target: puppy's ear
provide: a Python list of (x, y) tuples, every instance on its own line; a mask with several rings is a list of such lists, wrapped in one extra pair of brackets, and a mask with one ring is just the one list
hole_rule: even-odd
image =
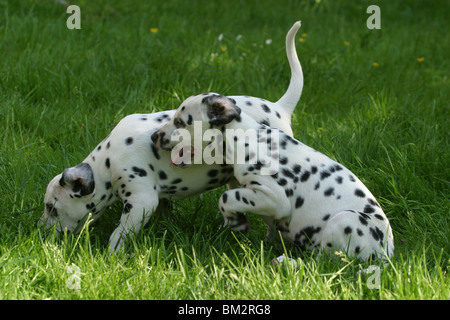
[(73, 192), (78, 193), (82, 196), (90, 194), (94, 191), (95, 187), (95, 182), (93, 173), (92, 169), (88, 163), (82, 163), (74, 167), (66, 169), (62, 174), (62, 176), (59, 182), (60, 186), (64, 187), (67, 186), (71, 187)]
[(227, 124), (236, 119), (240, 119), (240, 115), (241, 111), (236, 105), (235, 100), (219, 95), (215, 95), (206, 97), (201, 102), (206, 105), (207, 109), (207, 114), (208, 120), (211, 125), (222, 125)]

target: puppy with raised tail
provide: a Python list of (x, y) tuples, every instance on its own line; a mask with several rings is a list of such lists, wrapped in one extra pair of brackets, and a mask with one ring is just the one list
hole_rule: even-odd
[[(223, 193), (219, 201), (219, 208), (227, 225), (233, 230), (247, 232), (251, 227), (245, 215), (250, 213), (260, 215), (269, 226), (269, 236), (276, 229), (283, 237), (304, 249), (316, 249), (327, 252), (344, 251), (350, 256), (356, 256), (365, 261), (372, 259), (390, 257), (394, 251), (393, 235), (388, 219), (369, 189), (345, 166), (295, 139), (281, 130), (256, 121), (241, 110), (242, 102), (238, 103), (233, 99), (214, 93), (192, 96), (183, 102), (171, 121), (156, 132), (167, 137), (159, 146), (170, 151), (178, 144), (168, 137), (180, 130), (173, 121), (177, 119), (192, 119), (181, 128), (191, 134), (200, 128), (203, 136), (213, 129), (215, 136), (214, 141), (222, 142), (225, 152), (222, 160), (233, 167), (233, 174), (241, 187)], [(210, 143), (204, 142), (191, 144), (195, 154), (204, 152), (197, 147), (206, 148)], [(246, 156), (238, 159), (239, 151)], [(263, 108), (264, 102), (260, 101), (258, 106)]]
[[(126, 237), (138, 232), (147, 222), (162, 200), (168, 199), (175, 200), (192, 196), (228, 183), (233, 179), (232, 169), (229, 165), (207, 164), (192, 165), (188, 170), (182, 170), (183, 162), (174, 161), (180, 156), (171, 157), (170, 153), (159, 151), (155, 144), (167, 139), (154, 132), (170, 121), (171, 126), (191, 125), (192, 118), (173, 118), (175, 111), (171, 110), (157, 113), (130, 115), (122, 119), (104, 140), (100, 142), (90, 154), (79, 164), (66, 169), (52, 179), (48, 185), (44, 200), (45, 206), (44, 211), (39, 222), (47, 228), (54, 227), (57, 232), (77, 233), (81, 230), (89, 214), (93, 221), (98, 220), (112, 204), (119, 200), (123, 201), (123, 211), (117, 227), (112, 233), (110, 239), (111, 253), (124, 247)], [(286, 49), (291, 71), (291, 80), (287, 91), (278, 102), (273, 103), (255, 97), (235, 96), (234, 100), (242, 105), (242, 111), (257, 121), (279, 128), (292, 135), (291, 122), (292, 114), (300, 97), (303, 86), (303, 74), (295, 49), (295, 35), (301, 24), (296, 22), (286, 36)]]

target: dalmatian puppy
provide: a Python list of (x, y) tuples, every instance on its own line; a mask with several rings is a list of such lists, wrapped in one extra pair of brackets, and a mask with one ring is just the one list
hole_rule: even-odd
[[(162, 199), (176, 200), (195, 195), (223, 185), (233, 180), (233, 168), (227, 165), (192, 165), (189, 170), (183, 170), (184, 164), (173, 160), (169, 152), (159, 151), (151, 139), (155, 131), (168, 122), (173, 120), (174, 110), (156, 113), (130, 115), (121, 120), (108, 136), (79, 164), (65, 170), (50, 181), (44, 198), (45, 208), (39, 223), (47, 228), (54, 227), (57, 232), (78, 233), (89, 216), (90, 221), (95, 221), (114, 203), (121, 199), (123, 203), (123, 211), (119, 224), (110, 237), (111, 252), (121, 249), (127, 236), (138, 232), (146, 223)], [(303, 76), (301, 66), (295, 48), (295, 35), (300, 26), (300, 22), (296, 22), (286, 36), (286, 51), (291, 70), (291, 79), (287, 90), (280, 100), (274, 103), (256, 97), (240, 96), (229, 97), (242, 106), (242, 111), (258, 122), (272, 125), (292, 135), (291, 122), (292, 114), (300, 97), (303, 86)], [(192, 120), (189, 116), (182, 120), (178, 117), (174, 120), (180, 125), (181, 121), (186, 125), (190, 125)]]
[[(225, 224), (235, 231), (247, 232), (251, 225), (244, 214), (252, 213), (261, 216), (268, 225), (270, 236), (275, 229), (285, 239), (304, 249), (318, 249), (321, 253), (326, 252), (344, 251), (350, 256), (357, 256), (364, 261), (393, 255), (394, 248), (392, 231), (387, 217), (370, 191), (350, 170), (321, 153), (293, 138), (281, 130), (256, 121), (241, 110), (242, 103), (237, 103), (231, 98), (212, 93), (190, 97), (184, 101), (171, 119), (154, 134), (167, 137), (176, 136), (182, 131), (184, 135), (193, 135), (195, 130), (201, 130), (205, 133), (209, 130), (214, 130), (215, 140), (222, 141), (225, 151), (222, 155), (224, 162), (233, 166), (234, 175), (241, 187), (224, 192), (219, 201), (219, 208), (225, 220)], [(159, 139), (158, 147), (167, 150), (173, 150), (178, 142), (173, 139)], [(191, 118), (190, 124), (181, 127), (173, 120)], [(199, 153), (194, 143), (190, 143), (193, 154)], [(207, 143), (202, 141), (201, 148), (205, 148)]]

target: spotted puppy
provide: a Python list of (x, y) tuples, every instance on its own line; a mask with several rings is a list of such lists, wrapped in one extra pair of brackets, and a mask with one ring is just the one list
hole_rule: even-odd
[[(226, 224), (236, 231), (249, 231), (250, 225), (244, 213), (253, 213), (262, 217), (269, 226), (269, 235), (276, 229), (283, 237), (304, 249), (317, 249), (331, 252), (344, 250), (349, 256), (357, 256), (363, 260), (379, 257), (392, 256), (394, 247), (392, 231), (387, 218), (380, 206), (366, 186), (348, 169), (321, 153), (307, 146), (280, 130), (257, 122), (240, 110), (232, 99), (216, 94), (192, 96), (182, 103), (173, 119), (192, 117), (194, 124), (197, 120), (205, 132), (213, 127), (220, 131), (215, 139), (224, 143), (226, 163), (232, 163), (235, 177), (242, 188), (225, 191), (220, 199), (219, 206)], [(169, 137), (176, 131), (171, 120), (156, 132)], [(171, 151), (176, 142), (160, 142), (160, 147)], [(244, 158), (239, 162), (237, 150), (243, 150)], [(182, 128), (192, 133), (195, 127), (191, 125)], [(279, 166), (269, 165), (275, 161)], [(246, 130), (246, 134), (242, 136), (242, 130)], [(260, 152), (262, 146), (266, 152)]]
[[(161, 199), (179, 199), (195, 195), (225, 184), (233, 178), (233, 168), (227, 165), (209, 165), (204, 164), (194, 165), (187, 171), (182, 169), (184, 163), (176, 163), (169, 152), (162, 152), (157, 149), (151, 139), (153, 133), (167, 122), (190, 125), (192, 120), (188, 117), (184, 118), (177, 117), (172, 120), (175, 110), (150, 114), (140, 114), (130, 115), (121, 120), (108, 136), (78, 165), (65, 170), (50, 181), (45, 196), (45, 210), (39, 222), (49, 228), (55, 226), (56, 231), (79, 232), (90, 212), (93, 220), (97, 220), (108, 207), (120, 199), (124, 205), (120, 223), (110, 237), (110, 247), (112, 251), (122, 248), (126, 236), (138, 232), (142, 226), (146, 224), (152, 213), (158, 206)], [(300, 26), (300, 22), (296, 22), (286, 36), (286, 49), (291, 71), (291, 80), (287, 91), (280, 100), (274, 103), (259, 98), (244, 96), (236, 96), (232, 97), (250, 117), (256, 121), (280, 128), (291, 134), (291, 116), (300, 97), (303, 85), (303, 76), (301, 67), (295, 48), (295, 35)]]

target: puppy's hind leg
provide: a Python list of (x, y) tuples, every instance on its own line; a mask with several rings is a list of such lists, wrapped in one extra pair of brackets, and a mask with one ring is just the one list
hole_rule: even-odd
[(272, 222), (276, 219), (279, 219), (287, 216), (289, 211), (289, 201), (283, 201), (284, 198), (278, 198), (277, 200), (275, 193), (269, 195), (262, 191), (255, 189), (241, 188), (237, 189), (229, 190), (223, 193), (219, 201), (219, 207), (225, 221), (224, 225), (231, 227), (232, 231), (248, 232), (250, 229), (250, 223), (245, 216), (245, 213), (254, 213), (263, 217), (266, 222)]
[(377, 258), (384, 258), (393, 254), (393, 239), (391, 230), (389, 225), (380, 213), (374, 214), (370, 214), (353, 210), (347, 210), (335, 214), (328, 221), (325, 227), (322, 235), (321, 248), (326, 252), (333, 253), (337, 251), (342, 251), (350, 257), (357, 257), (363, 261), (373, 260)]

